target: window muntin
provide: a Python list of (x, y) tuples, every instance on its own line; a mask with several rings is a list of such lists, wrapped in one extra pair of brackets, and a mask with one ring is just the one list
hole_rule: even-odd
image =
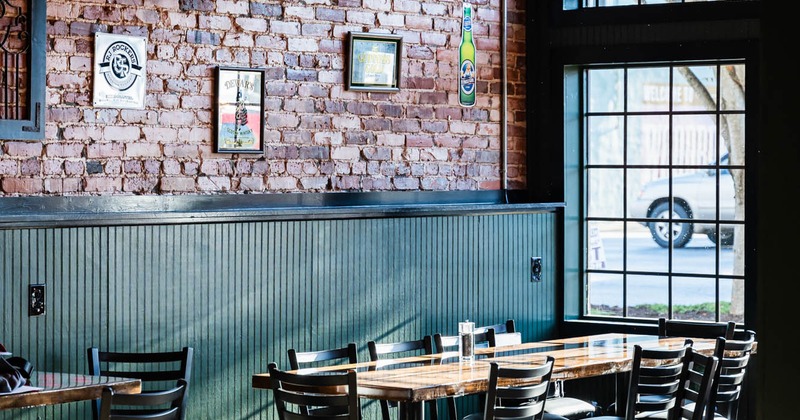
[(588, 66), (582, 69), (585, 110), (582, 116), (584, 131), (583, 195), (585, 215), (582, 219), (586, 253), (584, 275), (584, 317), (652, 318), (663, 316), (671, 318), (743, 322), (744, 224), (744, 61), (714, 62), (707, 63)]

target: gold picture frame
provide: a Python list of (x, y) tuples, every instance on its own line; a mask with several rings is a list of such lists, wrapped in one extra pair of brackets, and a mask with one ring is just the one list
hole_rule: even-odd
[(264, 153), (264, 125), (265, 69), (260, 69), (225, 67), (220, 66), (217, 69), (217, 87), (216, 98), (217, 102), (215, 134), (215, 153)]
[(348, 32), (346, 86), (346, 90), (358, 91), (396, 92), (400, 90), (401, 75), (401, 58), (403, 46), (402, 36), (398, 35), (357, 32)]

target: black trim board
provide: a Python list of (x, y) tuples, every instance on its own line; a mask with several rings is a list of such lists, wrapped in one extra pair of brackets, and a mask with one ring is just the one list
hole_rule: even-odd
[(0, 228), (22, 228), (203, 223), (285, 220), (305, 220), (463, 215), (547, 212), (563, 207), (565, 203), (538, 203), (508, 202), (502, 191), (413, 192), (392, 192), (314, 193), (254, 194), (240, 195), (130, 196), (0, 197)]

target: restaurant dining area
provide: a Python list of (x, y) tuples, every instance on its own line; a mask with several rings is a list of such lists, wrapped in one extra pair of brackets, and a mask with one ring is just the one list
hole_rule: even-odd
[(437, 0), (0, 0), (0, 420), (86, 419), (361, 420), (583, 420), (764, 420), (797, 418), (790, 389), (798, 370), (792, 358), (794, 236), (792, 188), (800, 134), (793, 117), (800, 95), (791, 56), (799, 38), (782, 3), (757, 0)]

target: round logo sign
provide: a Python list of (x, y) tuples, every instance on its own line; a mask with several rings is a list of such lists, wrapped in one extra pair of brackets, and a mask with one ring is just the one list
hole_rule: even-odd
[(139, 64), (139, 60), (134, 49), (126, 43), (121, 41), (118, 41), (111, 44), (106, 50), (103, 56), (103, 61), (100, 65), (102, 74), (109, 85), (113, 88), (119, 91), (124, 91), (130, 88), (141, 73), (141, 67)]

